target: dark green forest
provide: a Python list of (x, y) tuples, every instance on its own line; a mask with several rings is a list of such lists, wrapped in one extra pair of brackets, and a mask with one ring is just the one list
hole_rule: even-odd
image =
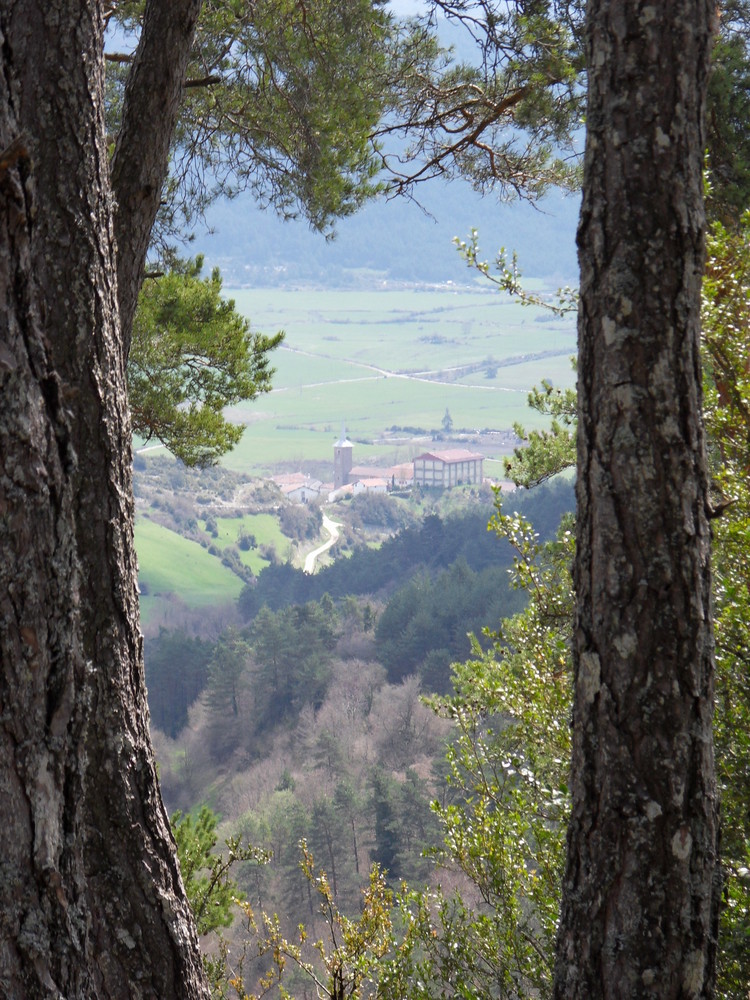
[[(379, 865), (394, 890), (404, 879), (415, 888), (436, 878), (428, 853), (441, 843), (441, 824), (432, 803), (449, 804), (455, 794), (447, 782), (446, 742), (454, 738), (454, 726), (423, 702), (424, 696), (451, 692), (451, 665), (472, 655), (471, 635), (487, 650), (493, 642), (483, 631), (520, 611), (528, 598), (512, 579), (514, 548), (487, 530), (491, 509), (484, 505), (443, 517), (433, 514), (393, 535), (375, 549), (362, 546), (312, 577), (284, 564), (270, 565), (244, 590), (238, 603), (240, 621), (214, 637), (164, 629), (146, 643), (146, 671), (153, 731), (167, 806), (189, 816), (208, 805), (220, 822), (218, 832), (270, 852), (270, 861), (260, 867), (254, 859), (235, 866), (232, 875), (244, 897), (260, 910), (283, 914), (281, 927), (287, 936), (300, 921), (317, 928), (321, 914), (299, 862), (302, 841), (328, 876), (335, 906), (354, 916), (373, 864)], [(561, 517), (572, 508), (572, 486), (564, 479), (528, 492), (520, 490), (505, 500), (506, 509), (533, 517), (547, 540), (553, 538)], [(230, 940), (249, 931), (239, 922), (223, 933)], [(255, 961), (245, 974), (258, 975), (265, 966)]]
[[(286, 563), (269, 564), (243, 591), (237, 604), (242, 618), (248, 624), (238, 631), (244, 642), (252, 639), (259, 656), (283, 657), (284, 690), (276, 686), (278, 704), (266, 708), (275, 717), (288, 711), (292, 689), (306, 684), (304, 678), (294, 679), (295, 668), (317, 653), (318, 631), (339, 628), (339, 638), (358, 630), (373, 638), (375, 655), (393, 684), (412, 674), (420, 677), (425, 691), (444, 692), (449, 689), (450, 664), (469, 655), (468, 632), (480, 637), (483, 629), (520, 609), (521, 595), (510, 587), (511, 548), (487, 537), (488, 509), (483, 507), (450, 516), (428, 515), (422, 523), (398, 532), (375, 549), (360, 545), (348, 558), (339, 560), (311, 576)], [(152, 723), (174, 739), (187, 723), (188, 709), (206, 687), (217, 641), (164, 629), (146, 644), (146, 674)], [(528, 493), (516, 493), (505, 505), (528, 516), (543, 540), (552, 537), (562, 514), (573, 508), (572, 486), (563, 480)], [(320, 683), (310, 688), (310, 702), (321, 696)], [(296, 508), (283, 508), (282, 518)]]

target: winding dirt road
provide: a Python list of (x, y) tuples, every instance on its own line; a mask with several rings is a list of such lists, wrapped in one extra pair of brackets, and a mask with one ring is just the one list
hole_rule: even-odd
[(328, 541), (308, 554), (305, 559), (304, 572), (311, 575), (315, 569), (315, 563), (319, 556), (330, 549), (339, 537), (341, 524), (334, 522), (327, 517), (324, 513), (322, 519), (323, 528), (329, 532), (330, 537)]

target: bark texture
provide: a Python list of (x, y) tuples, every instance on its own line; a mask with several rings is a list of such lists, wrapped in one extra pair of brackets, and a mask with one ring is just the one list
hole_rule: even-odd
[(96, 0), (11, 0), (0, 6), (0, 547), (0, 995), (17, 1000), (123, 998), (208, 998), (197, 942), (158, 788), (149, 738), (136, 590), (130, 440), (123, 354), (119, 334), (112, 204), (102, 110), (101, 18)]
[(647, 4), (634, 0), (589, 0), (587, 22), (589, 97), (583, 203), (578, 236), (581, 282), (579, 324), (578, 524), (575, 578), (577, 601), (572, 812), (557, 954), (555, 998), (694, 998), (713, 995), (717, 906), (717, 796), (712, 753), (712, 654), (707, 477), (701, 419), (699, 324), (704, 222), (702, 195), (703, 107), (714, 5), (710, 0), (672, 0)]
[(123, 115), (112, 164), (112, 182), (116, 200), (115, 233), (118, 250), (118, 287), (122, 342), (127, 358), (132, 337), (132, 326), (153, 226), (159, 208), (163, 187), (168, 173), (170, 145), (183, 92), (186, 71), (202, 0), (147, 0), (143, 27), (134, 63), (129, 74), (124, 98)]

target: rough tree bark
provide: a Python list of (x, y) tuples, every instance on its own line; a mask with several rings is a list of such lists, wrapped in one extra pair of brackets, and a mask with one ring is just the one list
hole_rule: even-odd
[(118, 292), (122, 342), (126, 357), (129, 353), (132, 336), (132, 326), (153, 226), (159, 208), (163, 187), (168, 173), (170, 144), (184, 88), (185, 75), (202, 0), (149, 0), (145, 9), (143, 26), (133, 65), (129, 73), (124, 97), (122, 121), (112, 162), (112, 183), (116, 199), (115, 234), (118, 250)]
[(136, 591), (129, 421), (118, 313), (112, 205), (102, 108), (102, 24), (96, 0), (9, 0), (0, 7), (0, 174), (0, 632), (0, 992), (15, 1000), (119, 998), (208, 998), (195, 932), (174, 855), (174, 847), (158, 789), (148, 730)]
[(579, 325), (578, 519), (575, 577), (577, 601), (572, 809), (556, 965), (555, 998), (689, 998), (713, 995), (717, 906), (717, 801), (712, 748), (712, 654), (707, 477), (701, 419), (699, 319), (704, 223), (702, 199), (703, 106), (715, 4), (710, 0), (676, 0), (647, 4), (634, 0), (589, 0), (587, 18), (588, 111), (583, 203), (578, 235), (581, 282)]

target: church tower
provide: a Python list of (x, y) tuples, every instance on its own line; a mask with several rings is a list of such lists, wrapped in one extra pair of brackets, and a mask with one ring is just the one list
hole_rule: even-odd
[(339, 439), (334, 445), (334, 490), (348, 483), (349, 475), (352, 467), (353, 445), (346, 437), (345, 427), (342, 421), (341, 435)]

